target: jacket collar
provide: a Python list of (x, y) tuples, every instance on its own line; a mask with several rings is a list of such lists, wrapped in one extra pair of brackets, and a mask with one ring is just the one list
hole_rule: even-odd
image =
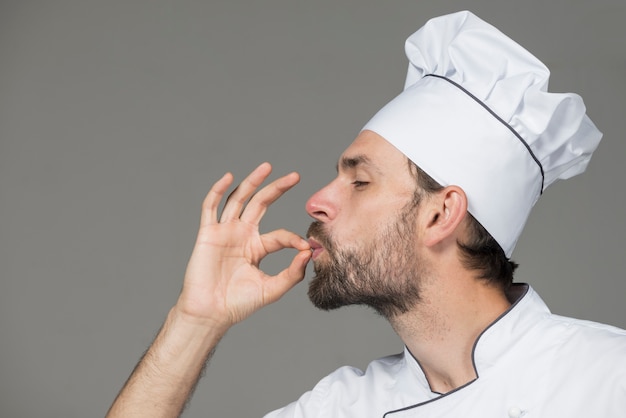
[[(472, 355), (474, 368), (478, 377), (498, 362), (500, 357), (514, 348), (518, 340), (543, 317), (550, 314), (549, 308), (529, 284), (517, 283), (512, 285), (507, 295), (511, 303), (510, 307), (481, 333), (474, 344)], [(405, 346), (405, 361), (413, 375), (413, 379), (417, 378), (422, 385), (429, 387), (427, 380), (419, 362)]]

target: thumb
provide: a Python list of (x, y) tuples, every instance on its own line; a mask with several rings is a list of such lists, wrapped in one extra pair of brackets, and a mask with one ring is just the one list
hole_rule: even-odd
[(302, 250), (294, 256), (290, 265), (275, 276), (271, 277), (266, 283), (266, 300), (268, 303), (272, 303), (276, 301), (303, 279), (305, 275), (306, 266), (311, 258), (311, 251), (307, 249), (308, 250)]

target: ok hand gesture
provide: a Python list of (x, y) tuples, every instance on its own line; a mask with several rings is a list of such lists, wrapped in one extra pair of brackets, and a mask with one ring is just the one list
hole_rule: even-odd
[[(233, 177), (229, 172), (214, 184), (203, 203), (200, 226), (194, 249), (186, 271), (183, 288), (177, 304), (180, 311), (192, 318), (225, 330), (234, 324), (244, 319), (260, 308), (277, 300), (304, 277), (305, 269), (311, 255), (308, 242), (294, 233), (282, 229), (263, 234), (259, 233), (258, 226), (268, 207), (299, 181), (299, 174), (292, 173), (278, 179), (255, 192), (272, 171), (269, 163), (262, 163), (228, 196), (220, 217), (218, 207), (225, 193), (233, 181)], [(285, 248), (293, 248), (299, 250), (289, 266), (275, 276), (269, 276), (259, 269), (259, 263), (265, 256)]]

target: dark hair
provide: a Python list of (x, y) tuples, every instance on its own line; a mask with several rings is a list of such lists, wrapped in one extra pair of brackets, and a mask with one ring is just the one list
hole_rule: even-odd
[[(513, 276), (518, 264), (507, 258), (502, 248), (483, 226), (468, 212), (467, 217), (467, 228), (468, 234), (466, 242), (457, 241), (461, 254), (461, 261), (464, 267), (478, 272), (478, 278), (485, 280), (489, 283), (500, 287), (504, 290), (508, 289), (513, 281)], [(417, 187), (413, 199), (413, 204), (417, 205), (423, 196), (435, 193), (444, 188), (409, 159), (409, 169), (416, 179)]]

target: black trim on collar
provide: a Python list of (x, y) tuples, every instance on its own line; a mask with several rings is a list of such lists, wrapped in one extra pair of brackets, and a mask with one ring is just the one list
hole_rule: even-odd
[[(402, 408), (386, 412), (382, 417), (385, 418), (393, 414), (417, 408), (441, 399), (461, 390), (475, 382), (480, 378), (475, 361), (475, 351), (478, 343), (484, 333), (498, 322), (510, 312), (523, 298), (528, 293), (530, 286), (525, 283), (513, 283), (510, 288), (506, 293), (507, 298), (509, 298), (511, 305), (479, 334), (472, 348), (472, 361), (476, 376), (476, 378), (455, 389), (440, 396), (412, 405), (407, 406)], [(417, 363), (419, 367), (423, 369), (416, 357), (408, 349), (406, 350)]]

